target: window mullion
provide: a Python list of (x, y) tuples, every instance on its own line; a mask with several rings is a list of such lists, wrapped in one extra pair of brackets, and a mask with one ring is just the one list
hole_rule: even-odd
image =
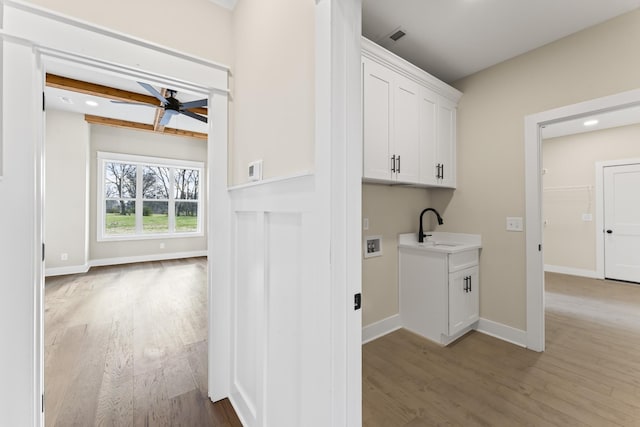
[(143, 177), (141, 173), (143, 169), (142, 165), (138, 164), (136, 166), (136, 184), (135, 207), (135, 214), (136, 234), (142, 234), (143, 230), (143, 204), (142, 195)]
[(170, 168), (169, 175), (169, 179), (170, 183), (169, 188), (170, 192), (169, 193), (168, 213), (169, 221), (169, 233), (175, 233), (175, 227), (176, 223), (175, 216), (175, 168)]

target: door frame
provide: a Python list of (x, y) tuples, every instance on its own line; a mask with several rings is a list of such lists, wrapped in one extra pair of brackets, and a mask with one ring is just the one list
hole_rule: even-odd
[[(18, 117), (5, 111), (3, 117), (20, 122), (11, 129), (22, 129), (28, 119), (32, 132), (20, 140), (35, 153), (33, 167), (36, 180), (31, 190), (38, 197), (32, 202), (34, 234), (25, 257), (35, 264), (33, 283), (19, 292), (33, 295), (29, 325), (15, 325), (16, 330), (32, 337), (33, 345), (14, 350), (29, 363), (27, 393), (12, 400), (19, 425), (42, 426), (44, 418), (40, 409), (43, 391), (42, 322), (43, 287), (40, 259), (43, 239), (42, 224), (42, 193), (43, 115), (40, 109), (40, 95), (44, 87), (44, 75), (38, 57), (43, 52), (81, 61), (94, 61), (114, 72), (114, 64), (129, 64), (115, 67), (130, 74), (150, 65), (164, 63), (185, 81), (196, 82), (203, 67), (210, 70), (200, 87), (209, 94), (210, 106), (209, 159), (209, 298), (216, 297), (210, 306), (209, 355), (209, 396), (214, 400), (229, 396), (229, 324), (230, 269), (228, 252), (213, 250), (213, 237), (229, 243), (229, 197), (227, 186), (228, 67), (54, 13), (40, 7), (12, 0), (0, 0), (0, 18), (6, 19), (9, 10), (44, 25), (1, 25), (0, 38), (32, 50), (30, 56), (41, 68), (34, 70), (23, 65), (3, 65), (12, 68), (11, 76), (19, 76), (21, 86), (29, 87), (28, 116)], [(354, 311), (353, 296), (361, 290), (361, 263), (360, 230), (362, 148), (360, 118), (360, 30), (361, 0), (316, 0), (316, 105), (315, 174), (326, 208), (323, 225), (330, 241), (330, 270), (329, 274), (331, 325), (326, 325), (330, 330), (332, 347), (331, 406), (333, 425), (359, 425), (361, 421), (361, 311)], [(131, 55), (131, 51), (113, 49), (123, 43), (149, 52), (149, 56)], [(72, 52), (99, 52), (99, 59), (91, 58)], [(72, 32), (84, 32), (92, 37), (72, 37)], [(102, 43), (101, 49), (89, 49), (97, 39)], [(25, 273), (21, 270), (14, 273), (20, 280)], [(2, 396), (12, 385), (5, 382)], [(24, 67), (24, 75), (16, 73), (17, 67)], [(31, 408), (32, 413), (25, 413), (20, 408)], [(156, 81), (168, 80), (163, 74)], [(228, 243), (216, 248), (230, 248)], [(224, 79), (218, 78), (224, 71)]]
[(526, 320), (527, 348), (540, 352), (545, 350), (544, 280), (542, 210), (542, 160), (541, 127), (551, 124), (613, 110), (640, 105), (640, 89), (636, 89), (557, 108), (526, 116), (524, 120), (524, 153), (525, 169), (526, 241), (525, 245), (526, 257)]
[[(44, 202), (43, 164), (44, 144), (44, 117), (42, 105), (45, 75), (45, 62), (51, 60), (62, 61), (76, 66), (89, 67), (133, 78), (137, 77), (153, 82), (165, 82), (208, 95), (209, 105), (208, 167), (215, 172), (208, 174), (208, 246), (213, 240), (212, 223), (214, 219), (214, 212), (224, 208), (226, 200), (215, 191), (222, 187), (226, 190), (227, 169), (228, 67), (211, 61), (189, 55), (59, 15), (38, 7), (8, 0), (1, 0), (0, 5), (0, 17), (7, 20), (2, 22), (1, 40), (30, 52), (31, 61), (28, 70), (25, 62), (15, 65), (8, 62), (2, 65), (7, 69), (11, 67), (12, 75), (20, 75), (20, 86), (31, 87), (25, 94), (28, 107), (26, 115), (18, 116), (11, 111), (4, 111), (3, 119), (23, 124), (27, 122), (34, 131), (21, 139), (21, 143), (29, 145), (34, 154), (34, 162), (31, 167), (36, 178), (31, 190), (35, 195), (33, 202), (33, 240), (29, 243), (30, 251), (25, 256), (34, 259), (33, 284), (24, 288), (33, 298), (29, 315), (32, 320), (30, 325), (15, 325), (16, 328), (32, 335), (32, 345), (28, 348), (15, 348), (16, 353), (30, 362), (29, 403), (22, 401), (13, 402), (19, 408), (31, 408), (33, 413), (25, 413), (20, 409), (12, 415), (18, 424), (40, 426), (44, 424), (44, 396), (44, 333), (43, 322), (44, 292), (44, 270), (40, 261), (44, 240), (43, 218)], [(210, 376), (208, 394), (212, 398), (225, 393), (224, 384), (215, 383), (216, 377)], [(212, 269), (217, 268), (209, 250), (209, 296), (211, 292)], [(154, 71), (163, 63), (168, 64), (160, 75)], [(211, 368), (213, 357), (210, 343), (209, 364)], [(86, 56), (83, 52), (99, 52), (94, 56)], [(209, 326), (209, 343), (213, 329)]]
[(597, 162), (595, 166), (595, 187), (596, 195), (595, 199), (596, 219), (596, 276), (600, 279), (605, 279), (605, 260), (604, 229), (605, 208), (604, 197), (605, 188), (604, 187), (604, 169), (608, 167), (623, 166), (627, 165), (640, 164), (640, 158), (631, 158), (627, 159), (623, 159)]

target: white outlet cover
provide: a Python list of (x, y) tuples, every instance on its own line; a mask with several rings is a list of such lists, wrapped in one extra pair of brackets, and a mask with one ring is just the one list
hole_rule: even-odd
[(521, 217), (507, 217), (506, 220), (506, 229), (507, 231), (511, 231), (522, 232), (523, 230), (523, 218)]
[(586, 222), (590, 222), (593, 221), (593, 215), (590, 213), (583, 213), (582, 216), (582, 220)]
[(368, 218), (364, 218), (363, 221), (363, 230), (368, 230), (369, 228), (369, 220)]

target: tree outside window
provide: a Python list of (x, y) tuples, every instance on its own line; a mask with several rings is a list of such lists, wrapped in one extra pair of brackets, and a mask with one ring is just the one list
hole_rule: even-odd
[[(132, 160), (109, 159), (107, 153), (100, 153), (104, 158), (101, 163), (104, 189), (102, 202), (103, 218), (102, 238), (151, 236), (156, 235), (186, 235), (200, 232), (202, 228), (199, 214), (202, 167), (182, 167), (179, 163), (195, 163), (189, 162), (172, 163), (167, 159), (148, 159), (153, 161), (145, 162), (139, 156), (131, 156)], [(112, 157), (123, 157), (121, 154)]]

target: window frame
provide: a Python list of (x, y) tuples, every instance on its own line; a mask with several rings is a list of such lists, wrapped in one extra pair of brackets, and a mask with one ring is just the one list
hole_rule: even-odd
[[(203, 198), (205, 191), (205, 162), (164, 158), (128, 154), (97, 151), (97, 194), (96, 237), (98, 242), (115, 241), (144, 240), (204, 237), (204, 220), (205, 216)], [(136, 165), (136, 194), (134, 198), (122, 200), (134, 201), (135, 207), (135, 234), (126, 234), (110, 235), (106, 233), (106, 201), (115, 199), (106, 197), (105, 190), (105, 165), (112, 162)], [(145, 167), (162, 167), (170, 169), (170, 178), (169, 199), (148, 199), (143, 196), (143, 172)], [(143, 228), (143, 207), (145, 201), (168, 202), (168, 231), (159, 233), (144, 233)], [(198, 170), (199, 177), (198, 200), (175, 198), (175, 169), (187, 169)], [(197, 203), (197, 231), (175, 231), (175, 205), (179, 202)]]

